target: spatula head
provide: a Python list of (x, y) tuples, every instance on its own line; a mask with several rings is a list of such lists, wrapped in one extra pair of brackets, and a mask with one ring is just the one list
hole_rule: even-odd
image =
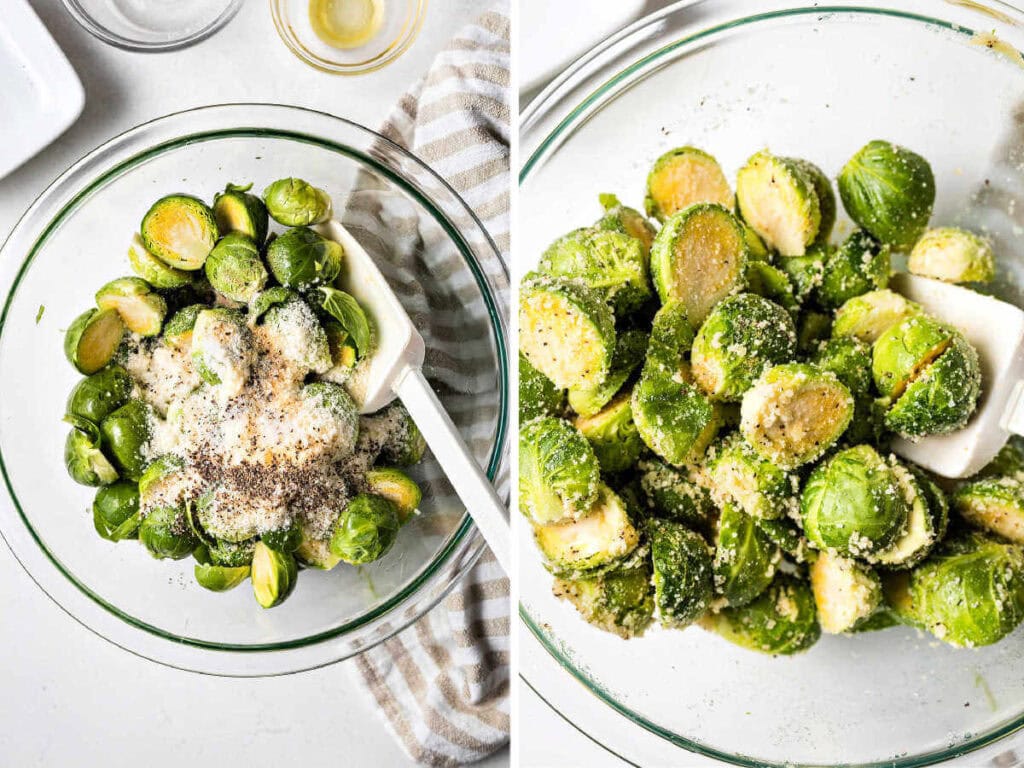
[(893, 442), (894, 452), (944, 477), (959, 478), (973, 475), (991, 460), (1010, 436), (1015, 386), (1024, 378), (1024, 312), (1012, 305), (958, 286), (931, 279), (902, 273), (894, 276), (890, 288), (922, 305), (928, 313), (961, 330), (978, 352), (982, 371), (982, 394), (978, 409), (965, 428), (948, 435), (932, 436), (913, 442), (900, 438)]
[(320, 234), (341, 244), (344, 250), (343, 264), (338, 286), (353, 296), (365, 310), (373, 326), (375, 343), (369, 366), (350, 381), (348, 387), (362, 414), (376, 412), (392, 401), (396, 396), (392, 386), (407, 369), (422, 367), (424, 356), (424, 341), (372, 258), (352, 235), (337, 220), (331, 220), (316, 227)]

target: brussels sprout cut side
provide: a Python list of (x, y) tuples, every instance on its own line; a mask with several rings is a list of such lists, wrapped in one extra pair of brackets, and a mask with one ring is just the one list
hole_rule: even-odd
[(160, 333), (168, 309), (166, 300), (160, 295), (153, 292), (151, 285), (141, 278), (125, 277), (109, 282), (98, 291), (95, 297), (97, 306), (101, 311), (113, 309), (118, 313), (129, 331), (144, 337), (155, 336)]
[(736, 198), (740, 214), (768, 246), (784, 256), (802, 256), (817, 237), (822, 223), (821, 205), (815, 187), (815, 179), (808, 172), (807, 164), (802, 161), (775, 156), (765, 150), (752, 156), (737, 174)]
[(169, 266), (148, 251), (140, 235), (135, 234), (129, 247), (128, 256), (131, 267), (136, 274), (149, 283), (155, 288), (164, 290), (180, 288), (187, 286), (192, 282), (192, 273)]
[(970, 524), (996, 534), (1011, 542), (1024, 545), (1024, 483), (1016, 477), (1004, 476), (996, 476), (970, 482), (959, 488), (953, 496), (953, 505), (957, 512)]
[(140, 231), (142, 243), (149, 252), (170, 267), (186, 271), (194, 271), (202, 268), (218, 237), (218, 229), (212, 210), (199, 199), (185, 195), (170, 195), (156, 201), (143, 217)]
[[(257, 542), (253, 556), (250, 575), (253, 590), (256, 601), (262, 608), (272, 608), (283, 602), (293, 591), (297, 578), (297, 564), (293, 555), (272, 549), (262, 542)], [(244, 575), (240, 580), (244, 580)]]
[(928, 230), (915, 244), (908, 259), (908, 271), (914, 274), (954, 283), (987, 283), (995, 277), (995, 261), (990, 241), (971, 232), (953, 227), (942, 227)]
[(418, 485), (407, 474), (396, 468), (376, 468), (368, 471), (365, 476), (365, 480), (369, 493), (385, 498), (395, 506), (400, 524), (407, 522), (417, 511), (422, 498), (422, 492)]
[(76, 318), (66, 332), (64, 342), (64, 350), (66, 358), (78, 371), (86, 375), (93, 374), (106, 366), (113, 358), (125, 333), (125, 325), (117, 311), (113, 309), (99, 310), (91, 308)]
[(237, 233), (248, 237), (258, 245), (262, 245), (267, 238), (268, 228), (268, 212), (266, 206), (258, 196), (249, 193), (253, 184), (243, 185), (228, 184), (223, 192), (217, 194), (214, 199), (213, 212), (221, 236)]
[(647, 178), (647, 192), (645, 203), (647, 214), (663, 222), (674, 214), (694, 204), (706, 202), (726, 207), (732, 207), (733, 196), (728, 182), (717, 161), (709, 154), (691, 145), (667, 151), (656, 161)]
[(832, 332), (833, 337), (851, 336), (872, 345), (891, 327), (914, 315), (921, 313), (922, 309), (919, 305), (888, 289), (869, 292), (847, 300), (836, 311)]
[(836, 634), (852, 631), (871, 617), (882, 603), (882, 590), (880, 578), (868, 567), (826, 551), (820, 553), (810, 568), (810, 581), (815, 601), (819, 625), (825, 633)]
[(568, 403), (575, 412), (583, 416), (594, 415), (607, 405), (634, 373), (643, 363), (648, 347), (648, 334), (638, 330), (630, 330), (619, 334), (609, 371), (602, 383), (595, 387), (584, 389), (579, 388), (568, 390)]

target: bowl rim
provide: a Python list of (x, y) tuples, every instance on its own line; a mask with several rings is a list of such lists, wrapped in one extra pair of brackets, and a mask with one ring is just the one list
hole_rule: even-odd
[[(153, 157), (189, 144), (226, 138), (271, 136), (306, 143), (345, 155), (373, 169), (410, 196), (429, 213), (456, 246), (480, 290), (491, 327), (498, 365), (499, 411), (495, 426), (495, 436), (485, 472), (493, 480), (508, 458), (509, 397), (507, 327), (493, 288), (463, 231), (420, 184), (405, 177), (382, 158), (331, 139), (296, 130), (253, 126), (260, 121), (249, 118), (239, 123), (242, 127), (223, 127), (190, 132), (131, 151), (121, 147), (122, 156), (111, 159), (106, 156), (144, 132), (200, 116), (237, 121), (236, 112), (262, 112), (285, 116), (298, 114), (343, 125), (410, 162), (455, 201), (485, 248), (492, 251), (507, 279), (509, 271), (493, 241), (474, 212), (451, 185), (414, 154), (384, 136), (353, 121), (308, 108), (264, 103), (232, 103), (191, 108), (149, 120), (114, 136), (80, 158), (48, 184), (23, 213), (0, 246), (0, 265), (15, 239), (27, 239), (32, 243), (17, 266), (6, 269), (2, 285), (9, 286), (0, 309), (0, 338), (20, 282), (46, 240), (81, 201), (109, 181)], [(246, 655), (270, 654), (311, 648), (390, 619), (383, 634), (349, 653), (282, 671), (260, 672), (256, 676), (287, 674), (331, 664), (370, 648), (404, 629), (439, 603), (472, 566), (486, 547), (467, 513), (432, 558), (399, 591), (365, 613), (334, 628), (305, 637), (272, 643), (244, 644), (214, 642), (179, 636), (129, 615), (106, 601), (65, 569), (58, 558), (45, 546), (29, 521), (16, 494), (0, 446), (0, 470), (7, 496), (38, 550), (65, 579), (94, 604), (131, 627), (179, 647)], [(169, 666), (200, 672), (208, 671), (165, 660), (117, 641), (75, 613), (42, 584), (17, 551), (9, 535), (0, 529), (0, 537), (35, 584), (66, 613), (95, 634), (132, 653)], [(428, 601), (418, 604), (410, 614), (394, 615), (444, 572), (458, 555), (457, 571)], [(41, 208), (62, 192), (67, 193), (56, 214), (39, 214)], [(94, 163), (98, 165), (85, 183), (77, 183), (76, 175)], [(46, 224), (34, 231), (26, 231), (35, 215), (41, 215)], [(14, 272), (12, 281), (5, 275)]]
[[(518, 181), (521, 188), (550, 149), (556, 149), (560, 139), (596, 103), (630, 77), (654, 65), (673, 52), (707, 38), (759, 22), (813, 15), (848, 14), (894, 18), (932, 25), (970, 37), (976, 34), (974, 27), (897, 7), (902, 0), (866, 1), (859, 5), (830, 4), (809, 6), (794, 3), (754, 3), (771, 10), (728, 17), (718, 8), (710, 21), (702, 19), (687, 25), (684, 31), (654, 44), (651, 50), (623, 65), (611, 66), (601, 59), (648, 37), (659, 38), (657, 27), (663, 20), (709, 0), (680, 0), (633, 22), (588, 51), (536, 95), (520, 114), (522, 158)], [(576, 662), (542, 618), (533, 616), (520, 593), (517, 613), (535, 642), (521, 654), (539, 653), (553, 660), (599, 702), (643, 730), (676, 747), (726, 763), (747, 768), (812, 768), (826, 763), (771, 762), (752, 756), (733, 754), (665, 729), (620, 702), (592, 677), (585, 664)], [(918, 768), (956, 758), (983, 748), (1024, 729), (1024, 711), (986, 732), (973, 734), (962, 742), (925, 753), (857, 764), (859, 768)], [(999, 0), (951, 0), (952, 7), (945, 10), (987, 16), (989, 22), (1015, 25), (1024, 22), (1024, 12)], [(551, 709), (580, 733), (611, 754), (632, 766), (634, 762), (606, 743), (607, 736), (587, 730), (572, 713), (564, 712), (542, 692), (544, 688), (520, 672), (523, 682)], [(574, 93), (576, 88), (587, 85), (581, 97)]]

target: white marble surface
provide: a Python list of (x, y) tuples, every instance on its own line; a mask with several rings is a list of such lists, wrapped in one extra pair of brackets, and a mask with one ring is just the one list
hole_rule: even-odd
[[(344, 665), (282, 678), (259, 680), (220, 679), (179, 672), (136, 658), (103, 641), (66, 616), (31, 581), (4, 546), (0, 549), (0, 766), (33, 766), (310, 765), (402, 766), (408, 762), (384, 728), (377, 713), (354, 688)], [(375, 127), (405, 88), (423, 72), (438, 49), (481, 4), (476, 0), (432, 0), (421, 37), (407, 54), (385, 70), (359, 78), (336, 78), (316, 72), (295, 59), (276, 37), (265, 0), (248, 0), (238, 16), (219, 34), (193, 48), (170, 54), (129, 54), (104, 45), (76, 26), (58, 0), (32, 0), (32, 4), (75, 66), (88, 96), (80, 120), (56, 143), (0, 183), (0, 238), (4, 238), (31, 200), (70, 163), (111, 136), (150, 118), (189, 107), (232, 101), (263, 101), (296, 104), (336, 113)], [(509, 764), (507, 750), (481, 765), (492, 768)]]

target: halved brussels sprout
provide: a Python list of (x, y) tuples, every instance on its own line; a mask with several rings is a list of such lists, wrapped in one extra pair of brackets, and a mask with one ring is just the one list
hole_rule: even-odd
[(655, 602), (661, 623), (667, 627), (683, 629), (698, 619), (710, 606), (714, 594), (713, 581), (714, 568), (711, 551), (702, 537), (680, 523), (652, 518), (647, 523), (647, 531), (650, 542)]
[(694, 332), (688, 320), (685, 306), (679, 301), (670, 301), (662, 306), (654, 316), (643, 365), (643, 376), (656, 376), (678, 380), (692, 381), (688, 360), (694, 337)]
[(236, 311), (222, 308), (202, 310), (196, 317), (192, 333), (191, 358), (201, 378), (208, 383), (219, 387), (223, 396), (230, 398), (240, 393), (244, 387), (255, 359), (255, 349), (250, 330), (245, 323), (243, 316)]
[(401, 523), (396, 505), (391, 501), (381, 496), (365, 493), (358, 495), (348, 502), (332, 531), (330, 542), (330, 550), (343, 561), (355, 565), (364, 564), (380, 559), (388, 553), (394, 544)]
[(269, 221), (267, 208), (258, 196), (249, 192), (252, 187), (251, 183), (243, 186), (228, 183), (223, 192), (216, 194), (214, 198), (213, 211), (221, 237), (235, 232), (254, 240), (257, 245), (262, 245), (267, 238)]
[(826, 550), (820, 553), (811, 566), (809, 572), (819, 625), (824, 632), (831, 634), (839, 634), (852, 631), (874, 614), (882, 604), (882, 589), (880, 577), (869, 567)]
[(822, 550), (831, 549), (849, 557), (868, 558), (887, 551), (905, 532), (910, 511), (896, 473), (870, 445), (858, 445), (838, 452), (814, 469), (803, 488), (801, 499), (801, 512), (804, 530), (810, 541)]
[(519, 414), (520, 422), (525, 422), (538, 417), (557, 417), (563, 412), (565, 403), (565, 392), (559, 389), (545, 376), (532, 366), (523, 354), (519, 353), (518, 381), (519, 385)]
[(99, 430), (89, 422), (76, 419), (74, 427), (70, 431), (65, 441), (64, 460), (66, 469), (70, 477), (79, 484), (90, 486), (98, 486), (113, 483), (119, 476), (116, 469), (100, 448), (101, 440)]
[(631, 403), (633, 420), (642, 439), (651, 450), (672, 465), (682, 466), (699, 460), (719, 429), (721, 420), (717, 409), (695, 385), (657, 373), (643, 375), (633, 388)]
[(539, 270), (544, 274), (581, 281), (604, 294), (613, 305), (617, 314), (625, 315), (641, 307), (652, 295), (647, 268), (648, 257), (638, 239), (623, 233), (593, 228), (577, 229), (558, 239), (548, 247), (540, 259)]
[(163, 332), (164, 342), (168, 345), (184, 351), (190, 351), (192, 342), (194, 327), (199, 314), (207, 308), (204, 304), (193, 304), (184, 307), (173, 314), (164, 325)]
[(794, 289), (789, 277), (783, 270), (766, 262), (751, 260), (747, 263), (746, 276), (746, 290), (780, 305), (793, 315), (799, 310), (799, 303), (796, 298)]
[(911, 316), (892, 326), (879, 337), (873, 346), (872, 374), (878, 391), (884, 396), (896, 399), (904, 391), (907, 385), (917, 377), (945, 351), (957, 333), (955, 329), (923, 314)]
[(186, 271), (194, 271), (202, 268), (218, 237), (218, 229), (212, 210), (199, 199), (185, 195), (176, 194), (166, 196), (154, 203), (143, 217), (140, 230), (142, 242), (149, 252), (170, 267)]
[(598, 485), (597, 499), (586, 517), (566, 522), (537, 525), (534, 530), (536, 542), (545, 559), (545, 566), (556, 575), (574, 578), (604, 569), (621, 562), (636, 549), (641, 538), (631, 519), (623, 500), (604, 483)]
[(871, 347), (854, 336), (839, 336), (821, 343), (811, 357), (811, 362), (823, 370), (830, 371), (856, 396), (869, 394), (872, 382), (872, 354)]
[(781, 550), (757, 527), (755, 519), (731, 504), (721, 506), (721, 512), (715, 527), (714, 548), (714, 584), (716, 593), (722, 596), (728, 606), (740, 606), (751, 602), (771, 584), (781, 557)]
[(817, 459), (837, 441), (850, 424), (854, 409), (854, 399), (849, 391), (834, 374), (809, 364), (789, 363), (769, 368), (742, 397), (740, 432), (757, 453), (783, 469), (793, 469)]
[(594, 224), (597, 229), (624, 233), (640, 241), (646, 259), (648, 255), (656, 232), (655, 227), (638, 211), (622, 204), (616, 196), (611, 194), (600, 194), (599, 200), (606, 213)]
[(64, 352), (67, 359), (78, 371), (86, 375), (90, 375), (105, 367), (113, 358), (120, 344), (125, 331), (125, 326), (118, 312), (114, 309), (100, 310), (92, 308), (79, 315), (72, 323), (65, 334), (64, 345)]
[(331, 318), (322, 321), (322, 325), (327, 338), (332, 367), (322, 375), (325, 380), (340, 384), (344, 384), (350, 380), (359, 361), (358, 349), (350, 333), (337, 321)]
[(797, 349), (800, 354), (809, 355), (816, 351), (820, 343), (829, 338), (832, 331), (832, 319), (830, 315), (813, 310), (808, 310), (801, 312), (797, 322)]
[(358, 407), (345, 389), (340, 385), (329, 382), (314, 381), (303, 386), (300, 393), (304, 402), (323, 413), (335, 423), (336, 433), (333, 440), (342, 455), (352, 451), (356, 445), (359, 435), (359, 422)]
[(843, 205), (852, 220), (879, 240), (898, 251), (909, 250), (924, 231), (930, 218), (935, 197), (935, 181), (930, 165), (924, 158), (905, 148), (883, 140), (873, 140), (863, 147), (845, 164), (838, 177), (838, 186)]
[(422, 500), (422, 491), (413, 479), (397, 468), (385, 467), (376, 467), (366, 472), (364, 479), (368, 492), (374, 495), (380, 496), (392, 502), (396, 508), (400, 524), (406, 523), (411, 517), (415, 515)]
[(639, 563), (616, 568), (600, 575), (577, 579), (556, 579), (553, 585), (553, 594), (572, 603), (588, 623), (626, 639), (640, 636), (652, 621), (654, 605), (651, 583), (651, 569), (645, 559)]
[(758, 598), (744, 606), (724, 609), (707, 615), (701, 624), (730, 642), (746, 649), (773, 655), (789, 655), (808, 650), (820, 637), (821, 632), (817, 619), (814, 597), (809, 584), (792, 576), (780, 573)]
[(233, 232), (221, 238), (210, 253), (204, 265), (205, 274), (211, 285), (218, 293), (233, 301), (246, 303), (252, 301), (263, 288), (268, 278), (268, 273), (264, 265), (256, 242), (249, 235)]
[(837, 310), (832, 330), (832, 336), (853, 336), (871, 345), (893, 326), (914, 315), (920, 314), (922, 310), (919, 305), (888, 289), (883, 289), (866, 293), (848, 300)]
[(298, 521), (294, 521), (289, 525), (265, 532), (260, 535), (260, 539), (272, 549), (283, 552), (295, 553), (303, 543), (303, 533), (302, 528)]
[(296, 584), (298, 573), (296, 560), (291, 554), (274, 550), (261, 541), (255, 544), (250, 576), (255, 598), (260, 607), (267, 609), (280, 605), (292, 592)]
[[(585, 389), (575, 388), (568, 391), (568, 401), (573, 410), (582, 416), (594, 415), (607, 405), (644, 361), (648, 345), (648, 335), (641, 330), (627, 330), (618, 336), (609, 371), (604, 380), (597, 386)], [(522, 394), (520, 400), (522, 406)]]
[(152, 407), (142, 400), (132, 399), (102, 420), (100, 427), (104, 444), (120, 473), (126, 479), (138, 481), (146, 467), (146, 448), (151, 438), (154, 415)]
[(635, 464), (644, 448), (644, 444), (638, 433), (632, 417), (631, 402), (631, 392), (623, 392), (599, 412), (590, 416), (581, 416), (576, 419), (575, 426), (591, 444), (602, 471), (609, 472), (624, 471)]
[(690, 145), (670, 150), (656, 160), (648, 176), (645, 206), (647, 214), (663, 222), (674, 214), (696, 203), (708, 202), (731, 208), (733, 201), (733, 196), (727, 179), (715, 158), (701, 150)]
[(254, 555), (256, 539), (247, 539), (239, 542), (216, 540), (206, 545), (209, 560), (211, 564), (227, 567), (238, 567), (250, 565)]
[(270, 308), (265, 314), (264, 327), (275, 341), (282, 357), (304, 368), (319, 374), (325, 374), (333, 365), (328, 338), (323, 326), (311, 307), (301, 298), (295, 297), (282, 304)]
[(786, 516), (798, 507), (796, 492), (798, 487), (797, 478), (759, 455), (740, 435), (732, 434), (719, 445), (711, 450), (706, 468), (712, 492), (720, 505), (733, 504), (749, 515), (759, 519), (775, 519)]
[(266, 248), (266, 261), (275, 279), (283, 286), (304, 292), (321, 285), (330, 285), (340, 272), (344, 254), (342, 245), (325, 238), (307, 227), (297, 227), (287, 231), (272, 241)]
[(807, 562), (810, 552), (809, 543), (800, 528), (790, 517), (773, 519), (755, 518), (758, 527), (767, 538), (774, 543), (788, 556), (798, 563)]
[(169, 266), (148, 251), (140, 236), (135, 234), (129, 247), (128, 252), (129, 263), (136, 274), (156, 288), (165, 290), (179, 288), (189, 285), (192, 281), (192, 275), (188, 272)]
[(851, 299), (874, 290), (885, 289), (889, 281), (891, 270), (889, 247), (881, 244), (870, 235), (861, 230), (856, 230), (837, 248), (830, 252), (824, 263), (824, 273), (815, 294), (818, 303), (824, 308), (834, 309)]
[(143, 506), (148, 506), (152, 500), (151, 491), (155, 490), (163, 479), (184, 469), (184, 461), (179, 456), (172, 454), (165, 454), (148, 464), (138, 482), (138, 488)]
[(953, 495), (953, 506), (965, 520), (975, 526), (989, 531), (1017, 544), (1024, 544), (1024, 483), (1016, 477), (1002, 476), (1004, 477), (989, 477), (967, 483), (960, 487)]
[(761, 374), (774, 364), (790, 361), (796, 354), (796, 330), (790, 314), (778, 305), (757, 295), (748, 293), (726, 298), (713, 308), (698, 331), (691, 352), (692, 374), (699, 385), (714, 399), (736, 402)]
[(715, 304), (744, 287), (747, 259), (747, 247), (742, 225), (728, 208), (718, 203), (697, 203), (681, 210), (667, 219), (655, 238), (651, 251), (650, 272), (656, 290), (663, 304), (675, 299), (683, 304), (690, 324), (700, 324)]
[(520, 350), (534, 367), (561, 389), (589, 389), (599, 386), (608, 374), (616, 345), (614, 314), (599, 291), (573, 281), (549, 277), (527, 276), (521, 287), (519, 312)]
[(914, 245), (907, 262), (908, 271), (914, 274), (953, 283), (983, 283), (991, 281), (995, 276), (995, 260), (990, 241), (969, 231), (954, 227), (941, 227), (926, 231)]
[(741, 220), (741, 225), (743, 226), (745, 239), (748, 250), (748, 257), (749, 261), (770, 264), (774, 258), (772, 253), (749, 224)]
[(395, 402), (379, 413), (385, 415), (390, 423), (387, 439), (381, 449), (381, 457), (389, 463), (399, 466), (411, 466), (421, 461), (426, 452), (426, 442), (417, 426), (403, 405), (399, 402)]
[(95, 296), (96, 303), (100, 310), (116, 310), (129, 331), (144, 337), (154, 336), (160, 333), (164, 319), (167, 313), (167, 301), (160, 295), (153, 292), (151, 285), (141, 278), (133, 277), (126, 277), (113, 280), (99, 289)]
[(829, 178), (820, 167), (807, 160), (798, 158), (787, 158), (798, 166), (810, 180), (812, 184), (819, 203), (820, 217), (818, 232), (814, 242), (821, 243), (827, 243), (831, 235), (836, 220), (837, 208), (836, 198)]
[(141, 520), (139, 512), (140, 495), (136, 484), (128, 481), (118, 481), (98, 489), (92, 507), (95, 531), (104, 539), (115, 542), (136, 537)]
[(292, 227), (313, 225), (327, 221), (332, 215), (332, 202), (330, 196), (324, 191), (298, 178), (284, 178), (276, 181), (267, 186), (263, 193), (263, 199), (270, 216), (281, 225)]
[(642, 461), (638, 464), (641, 504), (646, 515), (683, 523), (701, 530), (709, 529), (714, 507), (706, 490), (696, 483), (682, 471), (653, 457)]
[(249, 565), (239, 566), (226, 566), (198, 563), (194, 567), (194, 576), (198, 584), (206, 589), (217, 592), (229, 591), (237, 586), (250, 576), (251, 569)]
[(826, 261), (831, 258), (835, 248), (827, 244), (815, 245), (809, 247), (804, 255), (779, 258), (776, 262), (776, 267), (787, 276), (792, 287), (795, 300), (801, 305), (819, 288), (823, 281)]
[(908, 510), (908, 518), (905, 530), (888, 548), (877, 553), (870, 557), (871, 562), (884, 566), (904, 569), (912, 567), (922, 561), (945, 534), (948, 517), (948, 503), (943, 492), (919, 469), (905, 467), (890, 456), (890, 463)]
[(542, 524), (578, 519), (588, 514), (597, 499), (600, 476), (600, 466), (592, 445), (581, 432), (564, 420), (552, 418), (541, 418), (520, 426), (519, 453), (519, 502), (521, 512), (535, 523)]
[(80, 381), (71, 392), (67, 402), (66, 413), (98, 424), (108, 415), (128, 402), (134, 382), (122, 366), (112, 365)]
[(783, 256), (802, 256), (817, 237), (821, 227), (821, 205), (815, 190), (815, 181), (808, 173), (803, 162), (773, 155), (764, 150), (750, 157), (737, 174), (736, 200), (742, 217), (764, 241), (768, 247), (778, 251)]
[(154, 558), (180, 560), (191, 555), (198, 543), (185, 523), (181, 508), (167, 506), (151, 509), (142, 520), (138, 530), (138, 538)]
[[(341, 558), (336, 555), (331, 551), (329, 539), (325, 540), (312, 537), (304, 527), (300, 525), (301, 541), (294, 553), (295, 558), (306, 567), (314, 568), (320, 570), (331, 570), (341, 562)], [(278, 551), (286, 551), (284, 548)]]

